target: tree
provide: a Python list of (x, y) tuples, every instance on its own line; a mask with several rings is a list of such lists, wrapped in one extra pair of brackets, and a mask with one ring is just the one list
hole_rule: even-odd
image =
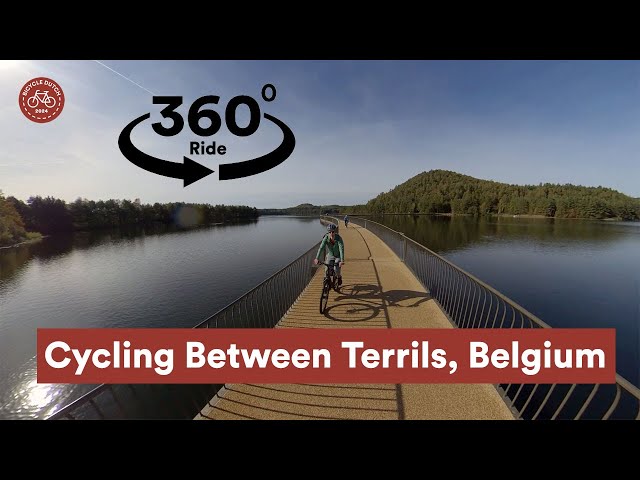
[(27, 237), (23, 220), (12, 202), (6, 200), (0, 190), (0, 246), (7, 246), (24, 241)]

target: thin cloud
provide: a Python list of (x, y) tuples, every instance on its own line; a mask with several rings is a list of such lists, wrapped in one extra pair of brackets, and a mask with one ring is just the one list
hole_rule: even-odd
[(93, 60), (97, 63), (101, 65), (116, 74), (135, 85), (145, 91), (153, 95), (155, 95), (155, 93), (149, 90), (148, 89), (129, 78), (122, 74), (118, 72), (112, 68), (97, 60)]
[(66, 162), (62, 161), (50, 161), (46, 162), (29, 162), (17, 164), (0, 164), (0, 167), (10, 168), (37, 167), (35, 166), (52, 165), (63, 164)]

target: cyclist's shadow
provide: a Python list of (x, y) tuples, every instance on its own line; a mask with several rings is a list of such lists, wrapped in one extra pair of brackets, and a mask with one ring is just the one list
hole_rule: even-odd
[[(360, 301), (371, 302), (383, 306), (385, 305), (393, 307), (409, 308), (416, 307), (432, 298), (429, 293), (410, 290), (392, 290), (381, 292), (380, 286), (369, 284), (355, 284), (351, 285), (343, 285), (339, 292), (341, 296), (336, 297), (336, 301), (342, 301), (351, 299)], [(407, 303), (412, 300), (416, 300), (411, 303)]]

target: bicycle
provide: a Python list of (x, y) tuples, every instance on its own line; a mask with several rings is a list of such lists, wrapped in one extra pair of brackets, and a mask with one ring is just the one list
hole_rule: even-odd
[(45, 106), (49, 108), (53, 108), (56, 104), (56, 98), (49, 96), (49, 92), (45, 91), (36, 90), (33, 96), (30, 97), (27, 101), (28, 107), (34, 108), (41, 103), (45, 105)]
[(328, 262), (330, 263), (325, 263), (321, 261), (318, 262), (318, 265), (326, 265), (327, 267), (323, 281), (323, 283), (320, 300), (320, 313), (323, 314), (326, 308), (328, 302), (329, 294), (330, 290), (332, 289), (338, 292), (338, 288), (337, 284), (338, 280), (335, 270), (335, 260), (333, 259)]

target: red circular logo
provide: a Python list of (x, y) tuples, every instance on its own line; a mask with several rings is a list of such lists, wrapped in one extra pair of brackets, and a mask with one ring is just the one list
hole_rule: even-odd
[(44, 123), (52, 121), (59, 116), (63, 109), (65, 101), (64, 93), (58, 83), (49, 78), (43, 77), (39, 77), (30, 80), (21, 88), (18, 99), (20, 110), (28, 119), (38, 123)]

